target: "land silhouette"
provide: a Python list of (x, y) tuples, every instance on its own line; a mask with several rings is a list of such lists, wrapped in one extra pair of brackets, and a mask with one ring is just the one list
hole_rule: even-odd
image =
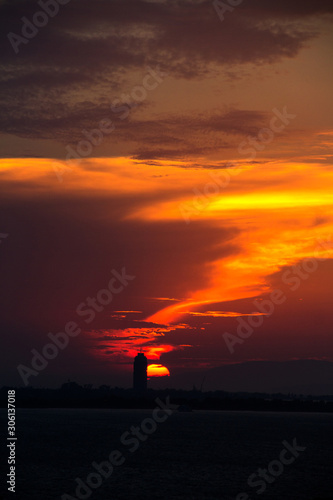
[[(139, 394), (133, 389), (127, 389), (105, 385), (94, 387), (90, 384), (81, 385), (72, 381), (68, 381), (56, 389), (48, 388), (19, 387), (15, 388), (18, 408), (99, 408), (122, 409), (154, 408), (156, 406), (155, 399), (169, 396), (173, 403), (186, 407), (191, 410), (269, 411), (308, 412), (333, 412), (333, 395), (316, 396), (288, 393), (289, 394), (276, 393), (272, 394), (266, 393), (229, 392), (223, 391), (210, 391), (204, 392), (194, 386), (192, 390), (170, 389), (157, 390), (149, 389), (143, 394)], [(0, 389), (1, 407), (6, 407), (8, 390), (14, 387), (4, 387)]]

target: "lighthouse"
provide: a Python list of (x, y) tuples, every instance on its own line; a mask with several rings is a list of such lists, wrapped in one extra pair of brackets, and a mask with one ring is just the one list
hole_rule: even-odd
[(134, 359), (133, 372), (133, 388), (136, 393), (142, 395), (146, 393), (147, 389), (147, 359), (144, 353), (140, 352)]

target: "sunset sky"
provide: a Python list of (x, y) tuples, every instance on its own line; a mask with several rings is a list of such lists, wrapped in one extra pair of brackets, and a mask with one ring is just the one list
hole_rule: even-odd
[[(216, 2), (195, 0), (174, 1), (152, 0), (71, 0), (63, 5), (52, 3), (52, 15), (35, 15), (43, 9), (36, 1), (0, 1), (1, 25), (0, 205), (1, 329), (5, 347), (0, 369), (3, 384), (23, 384), (16, 366), (30, 366), (33, 348), (40, 352), (49, 341), (48, 333), (63, 332), (67, 322), (75, 322), (81, 330), (38, 376), (30, 376), (30, 385), (58, 385), (69, 378), (79, 382), (130, 386), (133, 357), (141, 348), (159, 376), (254, 360), (277, 361), (308, 359), (333, 361), (332, 310), (333, 250), (333, 65), (333, 3), (328, 0), (278, 1), (252, 0)], [(114, 272), (131, 276), (111, 300), (88, 314), (87, 298), (103, 297)], [(238, 336), (250, 324), (255, 325), (249, 335)], [(35, 19), (42, 27), (26, 24)], [(270, 306), (277, 295), (281, 302)]]

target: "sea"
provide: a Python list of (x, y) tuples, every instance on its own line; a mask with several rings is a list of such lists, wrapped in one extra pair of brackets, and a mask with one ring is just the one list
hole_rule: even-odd
[[(156, 413), (159, 423), (153, 417), (153, 410), (66, 409), (17, 409), (16, 474), (15, 494), (7, 490), (6, 479), (9, 465), (2, 459), (5, 469), (1, 476), (0, 499), (39, 500), (101, 499), (106, 500), (212, 500), (216, 499), (235, 500), (266, 499), (289, 500), (320, 500), (333, 498), (333, 415), (322, 413), (290, 413), (205, 411)], [(104, 464), (104, 478), (96, 468), (103, 462), (109, 462), (111, 456), (114, 462), (113, 469)], [(7, 458), (6, 433), (2, 433), (1, 455)], [(5, 409), (0, 411), (1, 429), (6, 429), (7, 422)]]

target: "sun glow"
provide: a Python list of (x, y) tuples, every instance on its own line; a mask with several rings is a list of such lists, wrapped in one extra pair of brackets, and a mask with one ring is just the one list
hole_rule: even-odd
[[(30, 183), (31, 189), (24, 188), (24, 197), (49, 196), (50, 191), (61, 190), (61, 196), (69, 192), (74, 197), (89, 186), (89, 194), (103, 198), (113, 194), (128, 200), (135, 191), (135, 197), (119, 218), (124, 226), (133, 224), (134, 219), (154, 230), (161, 225), (181, 228), (188, 236), (209, 227), (222, 237), (211, 242), (202, 241), (204, 252), (198, 255), (194, 265), (197, 272), (187, 277), (185, 292), (177, 297), (173, 291), (158, 289), (155, 301), (166, 301), (164, 307), (153, 309), (135, 325), (88, 333), (104, 346), (93, 353), (99, 357), (118, 359), (133, 358), (141, 346), (149, 359), (158, 361), (161, 355), (181, 348), (168, 342), (165, 336), (181, 326), (182, 316), (237, 317), (239, 311), (223, 307), (223, 303), (255, 297), (271, 291), (269, 277), (286, 266), (292, 266), (305, 259), (316, 257), (332, 258), (333, 252), (330, 236), (333, 232), (333, 201), (331, 190), (333, 183), (333, 170), (314, 163), (292, 164), (282, 162), (243, 169), (234, 177), (230, 174), (230, 182), (224, 187), (217, 187), (209, 196), (204, 194), (207, 183), (212, 182), (206, 169), (165, 162), (157, 165), (136, 163), (128, 158), (109, 159), (103, 158), (83, 162), (66, 175), (66, 184), (57, 183), (53, 170), (54, 164), (48, 160), (4, 160), (0, 170), (1, 176), (7, 180), (9, 189), (13, 189), (13, 182), (21, 178)], [(131, 316), (141, 312), (134, 308), (114, 311), (111, 317), (115, 320), (139, 321)], [(168, 370), (160, 365), (151, 365), (150, 376), (166, 376)], [(191, 247), (188, 254), (176, 255), (171, 259), (181, 259), (185, 268), (192, 251)], [(211, 310), (208, 305), (221, 303), (221, 310)], [(164, 259), (164, 248), (156, 245)], [(159, 177), (163, 165), (163, 182)], [(106, 209), (104, 218), (111, 217)], [(18, 196), (17, 186), (12, 196)], [(206, 305), (206, 312), (199, 309)]]
[(170, 373), (168, 369), (164, 366), (160, 364), (150, 364), (152, 365), (148, 365), (147, 372), (148, 377), (155, 377), (170, 376)]

